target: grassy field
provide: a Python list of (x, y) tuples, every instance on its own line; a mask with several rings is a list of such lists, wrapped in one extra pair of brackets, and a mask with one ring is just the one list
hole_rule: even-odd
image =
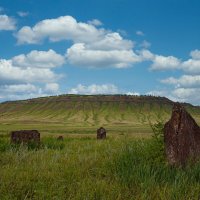
[(97, 200), (108, 199), (131, 200), (150, 199), (154, 200), (159, 199), (171, 200), (175, 199), (180, 200), (199, 199), (200, 191), (200, 163), (190, 166), (188, 166), (184, 169), (172, 168), (165, 163), (162, 150), (153, 139), (137, 139), (128, 135), (122, 135), (117, 137), (110, 137), (103, 141), (98, 141), (94, 138), (84, 136), (77, 138), (67, 138), (63, 141), (56, 141), (55, 138), (46, 137), (42, 138), (42, 146), (38, 149), (29, 149), (25, 146), (16, 147), (10, 146), (7, 137), (1, 137), (0, 168), (0, 199), (64, 199)]
[[(13, 102), (8, 102), (0, 104), (0, 199), (12, 200), (31, 199), (47, 199), (98, 200), (138, 200), (142, 199), (147, 200), (155, 200), (159, 199), (170, 200), (195, 200), (200, 198), (200, 162), (193, 165), (188, 165), (185, 169), (169, 167), (164, 158), (163, 144), (162, 139), (157, 140), (152, 137), (153, 133), (149, 124), (158, 121), (165, 121), (169, 119), (171, 111), (172, 102), (164, 98), (148, 97), (140, 97), (108, 96), (99, 97), (93, 96), (71, 96), (66, 96), (52, 97)], [(20, 130), (23, 129), (36, 129), (40, 131), (41, 135), (41, 145), (36, 149), (34, 145), (24, 146), (11, 145), (9, 134), (11, 130)], [(96, 129), (103, 125), (107, 130), (108, 136), (106, 140), (100, 141), (96, 141)], [(185, 103), (187, 109), (200, 125), (200, 108)], [(64, 141), (59, 141), (55, 138), (60, 135), (64, 135)]]

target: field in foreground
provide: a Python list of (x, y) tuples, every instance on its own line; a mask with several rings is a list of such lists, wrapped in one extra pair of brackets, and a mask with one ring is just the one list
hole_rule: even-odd
[(199, 199), (200, 191), (200, 164), (189, 166), (184, 169), (177, 169), (169, 167), (165, 162), (163, 158), (163, 151), (154, 139), (137, 139), (128, 135), (123, 135), (116, 137), (110, 137), (103, 141), (98, 141), (94, 138), (86, 137), (72, 138), (68, 137), (63, 141), (58, 141), (54, 138), (50, 137), (46, 137), (42, 138), (42, 145), (40, 149), (34, 149), (21, 146), (17, 147), (11, 147), (7, 136), (1, 134), (0, 159), (0, 199), (41, 199), (100, 200), (108, 199), (131, 200), (151, 199), (153, 200), (160, 199), (171, 200), (175, 199), (180, 200)]

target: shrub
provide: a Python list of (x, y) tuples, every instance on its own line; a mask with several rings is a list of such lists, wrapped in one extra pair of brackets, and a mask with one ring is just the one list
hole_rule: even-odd
[(152, 138), (152, 142), (151, 142), (149, 151), (150, 151), (152, 158), (153, 160), (154, 158), (154, 162), (158, 163), (160, 162), (164, 162), (164, 123), (162, 121), (158, 121), (154, 124), (149, 123), (151, 127), (153, 132)]
[(162, 121), (158, 121), (154, 124), (152, 124), (150, 123), (151, 128), (153, 132), (153, 136), (152, 137), (159, 142), (163, 143), (164, 133), (164, 123)]

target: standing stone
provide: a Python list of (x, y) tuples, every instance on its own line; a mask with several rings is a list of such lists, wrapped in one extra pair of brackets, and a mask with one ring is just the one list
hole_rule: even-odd
[(97, 131), (97, 139), (105, 139), (106, 137), (106, 130), (102, 127), (100, 127)]
[(165, 151), (167, 159), (169, 164), (179, 166), (184, 166), (188, 160), (197, 160), (200, 156), (200, 128), (192, 117), (185, 109), (181, 104), (177, 103), (176, 102), (173, 107), (171, 119), (165, 124), (164, 129), (164, 135)]
[(11, 143), (18, 144), (22, 143), (24, 144), (28, 144), (30, 142), (34, 142), (38, 144), (40, 143), (40, 133), (36, 130), (22, 130), (18, 131), (12, 131), (11, 134)]

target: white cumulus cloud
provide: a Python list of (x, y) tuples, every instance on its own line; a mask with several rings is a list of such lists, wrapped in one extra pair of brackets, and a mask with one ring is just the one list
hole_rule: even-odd
[(196, 49), (196, 50), (191, 51), (190, 55), (193, 59), (198, 60), (200, 60), (200, 50)]
[(190, 102), (196, 105), (199, 105), (200, 99), (200, 95), (196, 95), (200, 93), (200, 88), (178, 88), (174, 90), (173, 89), (172, 94), (175, 96), (181, 101), (186, 102)]
[(0, 62), (0, 79), (1, 81), (10, 82), (8, 81), (14, 82), (12, 81), (21, 82), (50, 82), (54, 81), (59, 77), (55, 74), (49, 69), (31, 68), (30, 67), (26, 68), (22, 68), (13, 66), (11, 61), (9, 60), (1, 59)]
[(16, 35), (19, 44), (27, 43), (29, 44), (40, 43), (46, 38), (53, 42), (64, 40), (71, 40), (75, 42), (90, 42), (95, 41), (106, 33), (103, 29), (97, 29), (94, 25), (81, 22), (77, 22), (76, 19), (71, 16), (62, 16), (55, 19), (46, 19), (37, 23), (36, 25), (32, 27), (26, 26), (22, 27), (18, 32)]
[(180, 69), (181, 61), (181, 60), (173, 56), (165, 56), (154, 54), (151, 51), (144, 49), (140, 51), (139, 50), (139, 54), (144, 61), (152, 61), (152, 64), (150, 68), (152, 70), (167, 70)]
[(163, 83), (167, 84), (176, 85), (176, 87), (183, 87), (187, 88), (192, 87), (200, 87), (200, 75), (193, 75), (195, 76), (189, 75), (184, 75), (179, 78), (170, 77), (166, 79), (160, 81)]
[(45, 86), (45, 91), (49, 93), (55, 94), (59, 92), (59, 84), (57, 83), (47, 83)]
[(94, 84), (86, 86), (86, 85), (79, 84), (79, 85), (76, 86), (78, 87), (73, 88), (67, 92), (70, 94), (85, 94), (89, 95), (96, 94), (117, 94), (119, 91), (117, 87), (118, 86), (116, 86), (112, 84), (106, 84), (100, 85)]
[(140, 96), (140, 93), (136, 92), (127, 92), (126, 95), (136, 96)]
[(74, 44), (72, 47), (67, 50), (67, 54), (66, 55), (67, 59), (70, 64), (78, 66), (95, 67), (102, 67), (100, 68), (107, 67), (111, 67), (122, 68), (127, 67), (131, 65), (140, 61), (140, 57), (135, 54), (132, 50), (112, 50), (108, 51), (100, 50), (95, 50), (87, 49), (84, 43), (78, 43), (78, 44)]
[(30, 93), (35, 92), (37, 91), (37, 87), (35, 85), (31, 84), (16, 84), (12, 85), (6, 85), (0, 86), (0, 92), (3, 93), (12, 93), (10, 94), (17, 93), (24, 93), (28, 92)]
[(190, 55), (191, 57), (190, 59), (183, 61), (180, 59), (173, 56), (166, 56), (154, 54), (148, 50), (142, 49), (144, 50), (139, 51), (139, 54), (143, 60), (151, 61), (152, 63), (151, 67), (149, 68), (152, 70), (158, 70), (156, 71), (163, 70), (181, 70), (187, 73), (194, 74), (200, 74), (200, 51), (198, 50), (191, 51)]
[(109, 33), (104, 36), (101, 40), (98, 40), (92, 43), (88, 43), (86, 44), (87, 48), (91, 49), (92, 50), (108, 50), (106, 51), (113, 50), (129, 50), (133, 48), (133, 43), (132, 41), (123, 39), (120, 34), (115, 32), (116, 33)]
[(96, 19), (94, 19), (89, 21), (88, 20), (88, 24), (90, 24), (96, 26), (102, 26), (103, 24), (100, 20)]
[(169, 56), (155, 55), (152, 61), (153, 63), (151, 67), (152, 70), (162, 70), (177, 69), (179, 68), (181, 63), (179, 59), (173, 56)]
[[(113, 32), (102, 28), (98, 28), (95, 26), (100, 25), (100, 21), (96, 20), (93, 20), (87, 23), (81, 22), (77, 22), (77, 20), (71, 16), (62, 16), (55, 19), (48, 19), (38, 22), (34, 27), (25, 26), (20, 29), (16, 35), (19, 44), (29, 43), (27, 44), (39, 43), (43, 42), (43, 40), (47, 39), (50, 41), (54, 42), (62, 40), (69, 40), (73, 42), (73, 44), (67, 51), (67, 55), (68, 63), (78, 66), (93, 67), (114, 67), (118, 68), (127, 67), (141, 61), (140, 57), (132, 50), (134, 45), (133, 41), (124, 39), (118, 32)], [(24, 62), (25, 56), (23, 55), (15, 59)]]
[(47, 51), (40, 51), (34, 50), (29, 53), (26, 55), (22, 54), (14, 57), (12, 59), (12, 63), (14, 66), (18, 66), (28, 68), (26, 67), (39, 68), (52, 68), (60, 66), (64, 64), (65, 60), (64, 56), (61, 55), (56, 53), (54, 50), (51, 49)]
[(29, 44), (40, 43), (46, 38), (53, 42), (64, 40), (69, 40), (75, 43), (84, 43), (88, 45), (92, 49), (107, 49), (107, 50), (115, 48), (116, 49), (131, 49), (133, 46), (133, 42), (125, 39), (121, 37), (119, 33), (115, 32), (111, 32), (110, 30), (106, 30), (102, 28), (98, 28), (93, 24), (100, 24), (100, 21), (96, 20), (93, 20), (89, 23), (77, 22), (77, 20), (71, 16), (62, 16), (55, 19), (48, 19), (38, 22), (34, 27), (25, 26), (20, 29), (16, 35), (19, 44), (27, 43)]
[(6, 15), (0, 15), (0, 31), (8, 31), (15, 30), (16, 28), (16, 20), (13, 18)]
[(183, 62), (182, 63), (183, 70), (188, 73), (193, 74), (200, 74), (200, 51), (196, 49), (197, 50), (191, 51), (192, 52), (190, 54), (191, 58)]
[(64, 63), (64, 56), (59, 55), (55, 51), (51, 50), (47, 51), (38, 51), (34, 50), (26, 55), (22, 54), (14, 57), (8, 60), (4, 59), (0, 59), (0, 95), (1, 93), (0, 101), (31, 98), (42, 96), (46, 96), (60, 93), (59, 92), (59, 85), (57, 81), (64, 76), (55, 72), (53, 68), (60, 66)]

